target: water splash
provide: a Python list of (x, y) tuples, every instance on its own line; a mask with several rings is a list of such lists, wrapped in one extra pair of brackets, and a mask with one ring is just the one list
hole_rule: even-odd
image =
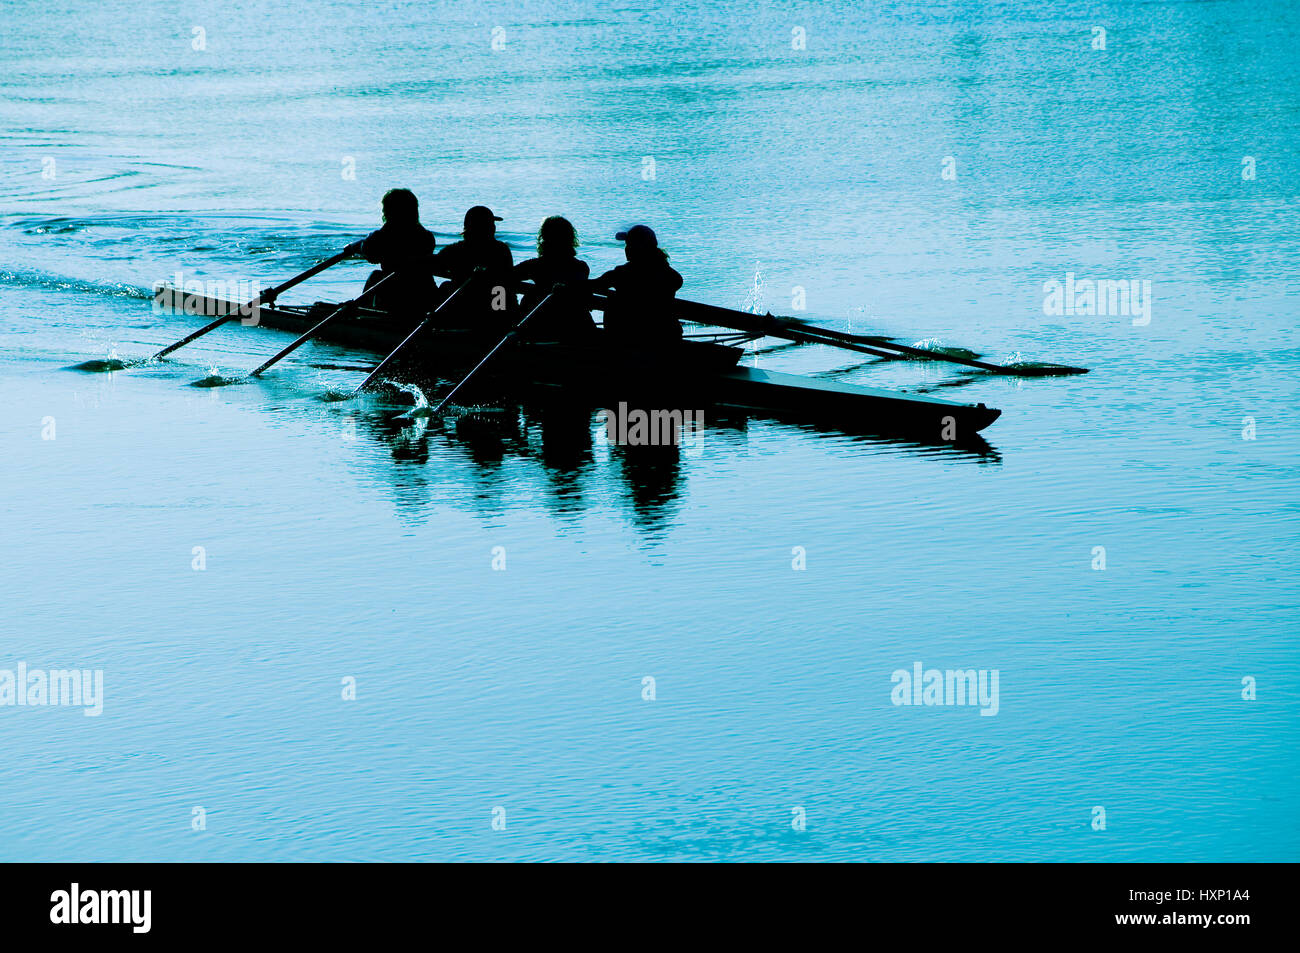
[(227, 377), (222, 375), (217, 367), (213, 366), (209, 368), (208, 375), (191, 383), (191, 386), (204, 388), (219, 387), (247, 382), (247, 377)]
[(966, 348), (944, 345), (940, 339), (934, 338), (919, 340), (911, 345), (913, 347), (927, 351), (936, 356), (932, 358), (922, 355), (906, 355), (907, 359), (923, 361), (945, 357), (952, 357), (967, 360), (975, 360), (981, 357), (979, 353)]
[(752, 284), (745, 297), (741, 310), (753, 314), (766, 314), (765, 297), (766, 281), (762, 269), (761, 261), (755, 261), (755, 272)]
[[(382, 398), (391, 402), (410, 406), (418, 410), (430, 406), (426, 396), (419, 386), (388, 379), (384, 379), (368, 391), (369, 395)], [(327, 386), (320, 399), (330, 402), (337, 402), (351, 399), (355, 396), (355, 388), (343, 389), (336, 386)]]
[[(754, 278), (740, 309), (751, 314), (761, 315), (767, 312), (765, 301), (766, 280), (762, 270), (762, 262), (756, 260)], [(752, 367), (759, 367), (759, 358), (760, 338), (744, 342), (741, 346), (752, 360)]]
[(140, 359), (129, 361), (124, 361), (118, 357), (116, 348), (112, 347), (105, 359), (88, 360), (65, 369), (91, 373), (110, 373), (147, 363), (147, 359)]
[(429, 402), (425, 394), (421, 388), (414, 384), (405, 384), (397, 382), (392, 382), (399, 394), (404, 394), (409, 396), (412, 402), (412, 406), (414, 410), (424, 409), (429, 407)]
[(393, 398), (395, 402), (404, 403), (409, 402), (412, 409), (401, 415), (400, 419), (406, 419), (427, 418), (432, 416), (432, 409), (426, 395), (418, 385), (387, 381), (386, 383), (394, 389)]

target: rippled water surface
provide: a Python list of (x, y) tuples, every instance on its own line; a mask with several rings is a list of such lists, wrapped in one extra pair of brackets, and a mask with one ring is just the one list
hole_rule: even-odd
[[(8, 1), (0, 13), (0, 667), (103, 669), (103, 713), (0, 705), (2, 860), (470, 859), (1295, 860), (1300, 852), (1297, 449), (1300, 7), (1254, 3), (794, 4), (215, 3)], [(143, 358), (201, 322), (151, 309), (148, 289), (171, 276), (272, 285), (374, 228), (379, 196), (395, 184), (414, 188), (441, 243), (452, 240), (468, 205), (491, 204), (518, 261), (545, 214), (569, 215), (597, 272), (620, 261), (617, 228), (651, 222), (696, 301), (805, 315), (841, 329), (972, 348), (991, 360), (1061, 361), (1093, 369), (1083, 377), (1015, 379), (808, 347), (748, 354), (745, 363), (1001, 407), (984, 446), (954, 449), (847, 434), (808, 420), (718, 419), (691, 453), (645, 456), (607, 444), (594, 415), (558, 420), (504, 405), (410, 421), (384, 398), (329, 400), (358, 384), (376, 355), (313, 343), (252, 384), (189, 387), (209, 375), (238, 379), (290, 340), (283, 332), (230, 326), (157, 363), (108, 374), (67, 370), (86, 360)], [(998, 709), (893, 705), (892, 673), (924, 668), (998, 670)], [(1067, 276), (1150, 281), (1149, 324), (1128, 315), (1043, 314), (1044, 282)], [(348, 298), (367, 272), (349, 263), (286, 296), (299, 302)]]

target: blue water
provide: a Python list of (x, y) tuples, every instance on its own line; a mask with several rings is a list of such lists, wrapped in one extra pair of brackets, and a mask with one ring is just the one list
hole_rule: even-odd
[[(786, 4), (210, 3), (8, 1), (0, 18), (0, 667), (102, 669), (104, 710), (0, 705), (2, 860), (1296, 860), (1300, 855), (1298, 583), (1300, 336), (1293, 274), (1300, 254), (1300, 6), (1288, 3)], [(595, 272), (621, 260), (613, 232), (637, 220), (654, 224), (694, 300), (794, 313), (845, 329), (977, 349), (989, 359), (1059, 361), (1091, 367), (1087, 376), (1017, 381), (930, 363), (873, 363), (820, 347), (754, 352), (745, 363), (1002, 407), (980, 453), (929, 447), (756, 418), (708, 428), (701, 453), (648, 468), (590, 428), (591, 447), (558, 451), (535, 416), (510, 410), (400, 425), (380, 400), (321, 400), (360, 381), (375, 355), (314, 343), (253, 385), (189, 388), (209, 372), (238, 377), (290, 340), (280, 331), (223, 328), (164, 362), (106, 375), (65, 370), (87, 359), (144, 357), (199, 323), (150, 308), (148, 288), (173, 276), (273, 284), (375, 227), (381, 193), (398, 184), (419, 193), (425, 222), (446, 243), (469, 204), (491, 204), (519, 260), (545, 214), (571, 217)], [(895, 706), (892, 673), (923, 666), (999, 672), (997, 715), (969, 706)], [(1067, 275), (1151, 281), (1149, 324), (1122, 314), (1043, 314), (1044, 283)], [(349, 263), (292, 292), (295, 301), (346, 298), (367, 272)]]

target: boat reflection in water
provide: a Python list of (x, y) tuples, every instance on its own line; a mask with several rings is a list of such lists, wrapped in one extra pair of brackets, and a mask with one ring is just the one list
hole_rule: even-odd
[[(477, 514), (488, 519), (504, 515), (522, 486), (544, 489), (541, 499), (547, 511), (560, 520), (572, 519), (615, 495), (633, 526), (650, 540), (664, 535), (684, 505), (688, 479), (696, 458), (746, 452), (752, 423), (786, 431), (791, 439), (830, 439), (841, 445), (858, 446), (985, 465), (999, 465), (1001, 455), (978, 435), (960, 444), (934, 445), (808, 424), (783, 422), (765, 414), (759, 419), (737, 411), (695, 412), (703, 427), (681, 427), (676, 441), (647, 444), (619, 441), (620, 431), (608, 427), (608, 411), (579, 402), (548, 402), (543, 405), (508, 402), (461, 408), (435, 416), (371, 400), (364, 404), (334, 405), (351, 418), (350, 428), (388, 447), (393, 466), (381, 468), (403, 517), (423, 523), (434, 506), (468, 502)], [(448, 493), (450, 482), (460, 484)]]

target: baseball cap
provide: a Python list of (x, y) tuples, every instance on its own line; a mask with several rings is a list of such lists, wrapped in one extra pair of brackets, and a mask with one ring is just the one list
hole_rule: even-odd
[(480, 205), (472, 207), (465, 213), (464, 220), (466, 227), (473, 222), (502, 221), (501, 217), (495, 216), (489, 208)]
[(615, 236), (616, 240), (625, 241), (635, 244), (647, 245), (657, 247), (657, 238), (653, 230), (647, 226), (638, 224), (622, 231), (617, 232)]

